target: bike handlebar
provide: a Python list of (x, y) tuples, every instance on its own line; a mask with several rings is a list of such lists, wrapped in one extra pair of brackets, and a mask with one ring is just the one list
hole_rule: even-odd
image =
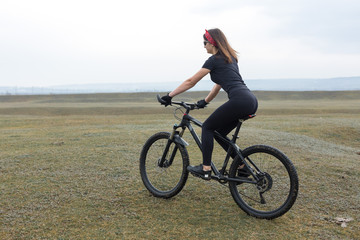
[[(196, 103), (189, 103), (181, 101), (182, 102), (173, 101), (172, 100), (170, 105), (174, 104), (175, 105), (179, 105), (183, 107), (188, 110), (200, 109)], [(161, 99), (160, 95), (158, 93), (157, 98), (158, 102), (163, 105), (167, 104), (166, 103), (165, 101)]]

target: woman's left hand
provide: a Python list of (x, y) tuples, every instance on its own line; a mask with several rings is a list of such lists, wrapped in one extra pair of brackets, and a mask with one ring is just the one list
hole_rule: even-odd
[(203, 100), (199, 100), (197, 103), (197, 106), (200, 108), (205, 108), (205, 107), (208, 103), (204, 100), (206, 99), (201, 99)]

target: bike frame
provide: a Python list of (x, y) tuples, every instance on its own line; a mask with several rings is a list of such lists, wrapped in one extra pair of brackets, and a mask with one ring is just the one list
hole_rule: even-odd
[[(246, 182), (256, 184), (258, 180), (258, 178), (242, 155), (241, 150), (236, 144), (236, 140), (238, 136), (241, 126), (245, 119), (240, 119), (235, 131), (232, 139), (224, 137), (216, 131), (214, 133), (216, 137), (222, 140), (227, 143), (229, 147), (222, 167), (219, 171), (216, 167), (212, 161), (211, 165), (212, 171), (216, 174), (211, 176), (215, 180), (227, 182), (232, 181), (242, 183)], [(182, 138), (186, 128), (188, 129), (200, 150), (202, 151), (202, 144), (191, 123), (194, 123), (197, 127), (202, 127), (202, 123), (198, 120), (189, 115), (190, 110), (195, 109), (187, 105), (190, 105), (183, 102), (172, 102), (178, 105), (185, 107), (186, 111), (183, 115), (180, 124), (175, 124), (173, 127), (173, 131), (169, 139), (168, 143), (166, 147), (163, 155), (159, 162), (159, 166), (163, 166), (164, 167), (166, 155), (169, 150), (171, 143), (175, 142), (179, 143), (183, 145), (188, 145)], [(254, 178), (252, 181), (247, 178), (237, 177), (239, 178), (229, 178), (225, 173), (232, 151), (236, 151), (235, 152), (246, 166), (247, 166)], [(172, 153), (168, 164), (171, 165), (177, 151), (177, 147), (175, 147)], [(257, 171), (260, 171), (251, 160), (248, 158), (246, 159), (254, 166)], [(182, 130), (181, 132), (177, 131), (180, 127)], [(254, 116), (249, 116), (250, 118)]]
[[(223, 131), (214, 132), (214, 138), (223, 148), (227, 154), (221, 169), (216, 169), (215, 163), (211, 162), (211, 178), (223, 185), (227, 184), (234, 200), (241, 209), (251, 216), (264, 219), (273, 219), (281, 216), (287, 212), (294, 204), (298, 194), (298, 177), (295, 167), (285, 154), (273, 147), (266, 145), (253, 145), (242, 150), (236, 145), (240, 129), (244, 121), (256, 115), (252, 114), (239, 119), (231, 137), (219, 133)], [(151, 136), (143, 146), (140, 156), (140, 175), (145, 186), (155, 197), (170, 198), (178, 194), (184, 188), (190, 172), (197, 177), (204, 177), (189, 168), (189, 155), (186, 149), (188, 145), (183, 137), (187, 128), (202, 153), (205, 148), (194, 128), (206, 125), (189, 115), (190, 111), (201, 108), (196, 103), (174, 102), (168, 97), (157, 95), (158, 100), (163, 106), (176, 105), (175, 115), (181, 111), (182, 117), (174, 116), (180, 121), (173, 125), (172, 132), (158, 132)], [(275, 190), (270, 192), (271, 188)]]

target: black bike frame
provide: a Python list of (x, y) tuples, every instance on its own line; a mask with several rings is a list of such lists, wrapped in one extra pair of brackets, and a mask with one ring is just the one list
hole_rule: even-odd
[[(225, 142), (229, 145), (225, 159), (222, 167), (219, 171), (216, 167), (212, 161), (211, 165), (212, 171), (216, 174), (211, 176), (213, 179), (238, 182), (256, 183), (258, 181), (258, 177), (256, 175), (251, 169), (248, 164), (245, 160), (241, 152), (241, 149), (235, 144), (242, 124), (244, 120), (240, 120), (237, 126), (232, 139), (227, 138), (222, 136), (221, 134), (216, 131), (214, 133), (216, 137)], [(190, 132), (200, 150), (202, 151), (202, 144), (199, 138), (191, 124), (193, 123), (199, 127), (202, 127), (202, 123), (196, 119), (189, 115), (190, 108), (188, 108), (181, 121), (179, 125), (175, 124), (173, 128), (173, 132), (171, 136), (164, 152), (164, 156), (162, 157), (160, 162), (164, 163), (166, 154), (169, 149), (170, 145), (174, 140), (174, 136), (178, 133), (181, 138), (182, 137), (186, 128), (189, 129)], [(248, 168), (253, 176), (255, 181), (252, 181), (247, 178), (230, 178), (225, 175), (226, 168), (228, 164), (232, 151), (234, 151)], [(172, 153), (169, 165), (171, 165), (176, 153), (177, 149), (176, 147)], [(181, 132), (175, 131), (179, 128), (183, 128)], [(251, 160), (247, 158), (252, 164)], [(254, 165), (256, 169), (258, 168)]]

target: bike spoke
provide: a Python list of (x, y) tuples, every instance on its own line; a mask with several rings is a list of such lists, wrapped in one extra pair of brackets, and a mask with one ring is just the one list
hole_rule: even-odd
[(261, 199), (260, 201), (251, 197), (248, 196), (241, 191), (239, 191), (239, 194), (249, 199), (249, 200), (253, 200), (251, 201), (261, 204)]
[[(242, 209), (249, 214), (258, 217), (271, 219), (280, 216), (289, 210), (296, 198), (298, 185), (296, 173), (294, 169), (290, 170), (293, 167), (285, 155), (284, 155), (277, 150), (268, 146), (258, 145), (244, 150), (243, 152), (245, 160), (248, 161), (249, 166), (255, 170), (254, 175), (250, 175), (249, 178), (256, 181), (256, 184), (243, 183), (239, 184), (230, 183), (229, 185), (233, 198)], [(233, 177), (238, 174), (238, 167), (244, 163), (238, 159), (231, 165), (230, 177)]]
[(186, 170), (188, 163), (188, 156), (186, 150), (176, 143), (168, 141), (170, 134), (168, 133), (158, 133), (151, 137), (145, 145), (142, 152), (140, 162), (140, 172), (144, 183), (147, 188), (154, 196), (168, 198), (174, 196), (181, 191), (187, 179), (188, 173)]

